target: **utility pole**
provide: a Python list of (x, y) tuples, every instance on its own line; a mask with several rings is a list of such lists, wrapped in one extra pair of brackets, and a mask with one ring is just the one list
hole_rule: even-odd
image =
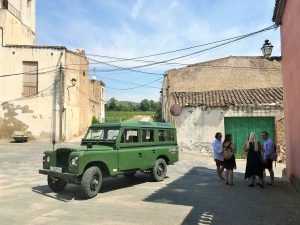
[(57, 84), (59, 80), (58, 78), (59, 72), (60, 71), (58, 71), (55, 76), (54, 78), (53, 87), (53, 93), (51, 94), (53, 94), (52, 98), (53, 96), (52, 108), (53, 106), (52, 117), (52, 139), (53, 149), (56, 141), (56, 115), (57, 111), (56, 107), (57, 99)]
[(63, 141), (62, 132), (63, 119), (64, 103), (64, 76), (63, 72), (62, 63), (60, 63), (59, 72), (59, 142), (61, 142)]

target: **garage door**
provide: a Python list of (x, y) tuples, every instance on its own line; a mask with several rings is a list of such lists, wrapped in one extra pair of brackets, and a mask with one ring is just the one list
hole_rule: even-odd
[(226, 117), (224, 120), (225, 130), (225, 134), (232, 134), (233, 138), (233, 143), (237, 145), (236, 159), (237, 158), (245, 158), (245, 154), (242, 149), (242, 147), (246, 141), (248, 137), (251, 132), (256, 132), (257, 136), (258, 134), (259, 141), (263, 142), (261, 135), (262, 130), (263, 131), (267, 131), (268, 132), (270, 137), (274, 140), (275, 134), (275, 118), (273, 117)]

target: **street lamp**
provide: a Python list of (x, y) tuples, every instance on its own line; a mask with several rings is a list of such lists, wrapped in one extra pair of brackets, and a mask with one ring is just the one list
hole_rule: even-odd
[(261, 49), (264, 57), (268, 58), (270, 57), (272, 52), (273, 46), (269, 41), (270, 40), (266, 39), (264, 44), (263, 45)]

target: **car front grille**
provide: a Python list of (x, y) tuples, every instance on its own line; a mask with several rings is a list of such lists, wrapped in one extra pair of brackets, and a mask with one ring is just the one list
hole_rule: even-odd
[(57, 167), (61, 167), (62, 168), (62, 172), (65, 173), (70, 171), (68, 170), (69, 164), (69, 156), (71, 152), (71, 150), (69, 149), (59, 149), (57, 150), (56, 161), (57, 162), (56, 165)]

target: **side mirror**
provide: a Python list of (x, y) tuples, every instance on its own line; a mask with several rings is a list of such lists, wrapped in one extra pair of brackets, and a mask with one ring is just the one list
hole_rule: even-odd
[(87, 142), (87, 149), (89, 149), (93, 148), (93, 143), (89, 142), (88, 144)]

